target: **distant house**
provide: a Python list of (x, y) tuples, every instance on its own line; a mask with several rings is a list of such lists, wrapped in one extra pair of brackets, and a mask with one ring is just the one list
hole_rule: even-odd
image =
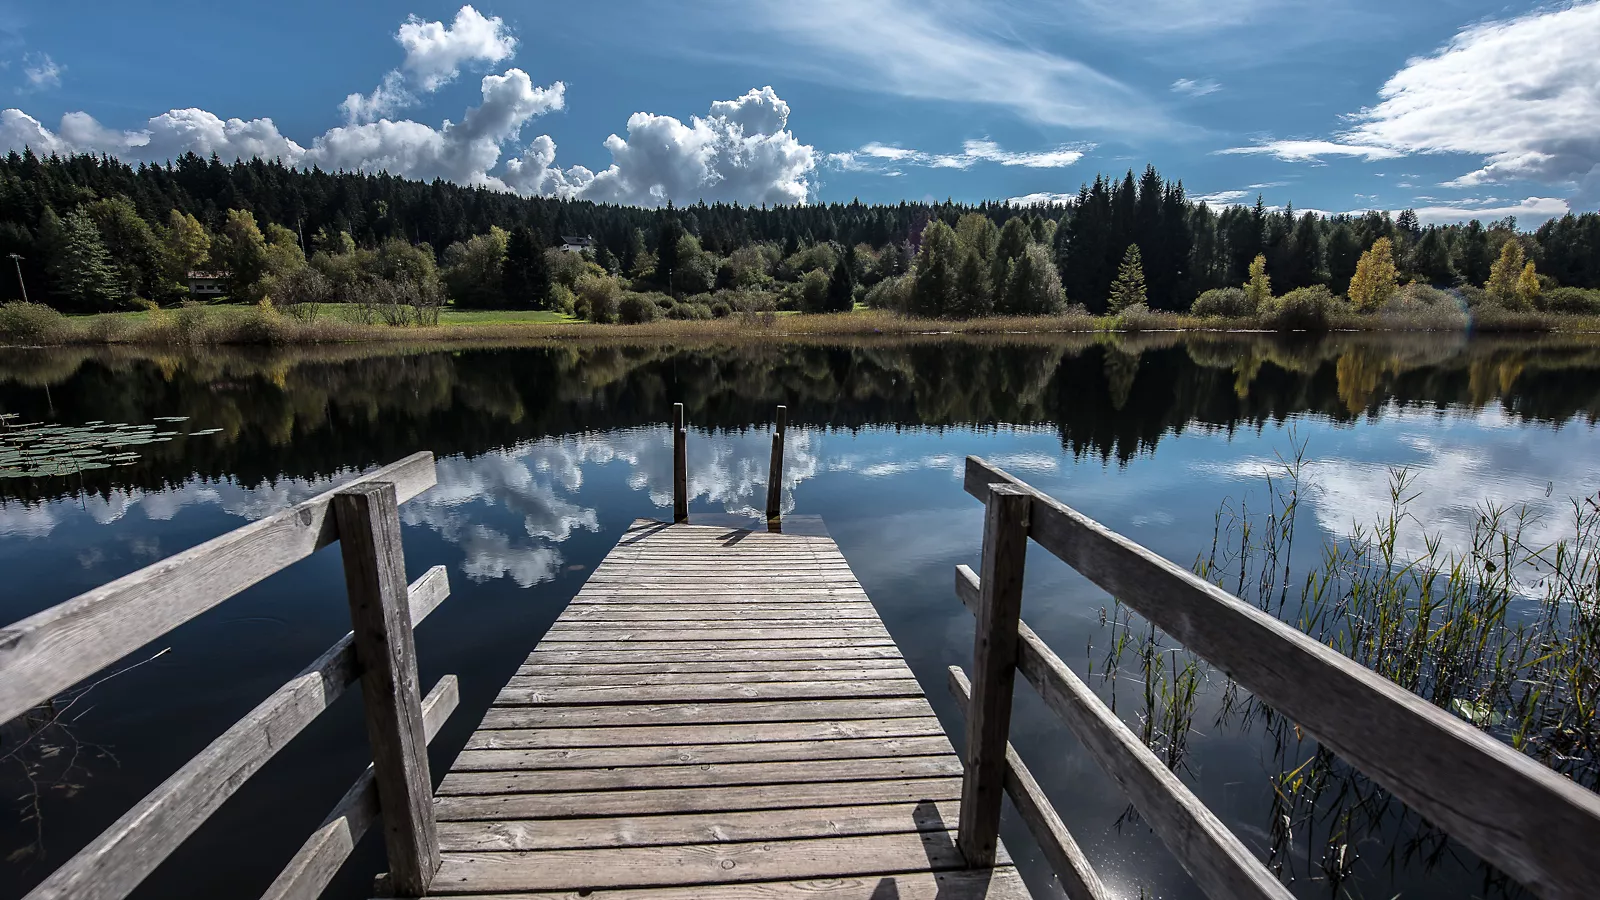
[(560, 249), (567, 252), (580, 252), (593, 249), (594, 241), (592, 236), (581, 236), (562, 235)]
[(187, 275), (188, 287), (190, 294), (195, 297), (217, 297), (226, 294), (226, 283), (231, 273), (224, 272), (189, 271)]

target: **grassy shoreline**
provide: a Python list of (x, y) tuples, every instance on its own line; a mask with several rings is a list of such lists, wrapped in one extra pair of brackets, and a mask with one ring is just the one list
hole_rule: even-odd
[[(736, 315), (712, 320), (663, 319), (637, 325), (595, 324), (551, 312), (499, 311), (445, 311), (438, 326), (397, 326), (356, 323), (331, 315), (310, 322), (248, 306), (214, 306), (188, 309), (62, 317), (43, 323), (0, 323), (0, 346), (107, 345), (273, 345), (335, 343), (381, 343), (444, 344), (515, 341), (849, 336), (883, 334), (1018, 334), (1178, 332), (1273, 332), (1257, 317), (1199, 317), (1188, 314), (1143, 311), (1133, 314), (1098, 316), (1079, 313), (1038, 317), (998, 317), (963, 320), (920, 319), (874, 310), (829, 314)], [(1468, 310), (1452, 308), (1384, 315), (1337, 314), (1327, 324), (1326, 331), (1543, 332), (1600, 333), (1600, 317), (1540, 312), (1515, 312), (1489, 306)]]

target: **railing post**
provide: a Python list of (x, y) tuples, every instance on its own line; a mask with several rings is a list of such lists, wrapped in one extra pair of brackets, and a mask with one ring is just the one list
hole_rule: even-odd
[(425, 731), (394, 484), (381, 482), (361, 484), (333, 497), (352, 620), (354, 649), (360, 666), (365, 719), (372, 755), (391, 883), (397, 897), (423, 897), (440, 863)]
[(684, 408), (683, 403), (674, 403), (674, 523), (684, 523), (688, 520), (687, 505), (687, 463), (686, 432)]
[(779, 520), (782, 488), (784, 445), (787, 415), (786, 406), (780, 404), (776, 409), (775, 429), (773, 434), (766, 507), (766, 516), (770, 526)]
[(967, 744), (957, 844), (969, 867), (986, 867), (994, 865), (1007, 764), (1006, 751), (1018, 654), (1018, 629), (1032, 493), (1009, 484), (992, 484), (986, 505), (980, 587), (981, 595), (975, 632), (972, 700), (967, 717)]

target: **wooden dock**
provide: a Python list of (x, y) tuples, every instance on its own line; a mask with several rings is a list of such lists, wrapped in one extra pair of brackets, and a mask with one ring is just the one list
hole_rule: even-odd
[(635, 522), (502, 691), (438, 788), (435, 809), (442, 863), (427, 893), (614, 898), (810, 898), (814, 900), (958, 900), (1030, 896), (1002, 848), (996, 866), (969, 870), (956, 844), (963, 766), (901, 654), (831, 538), (642, 520)]

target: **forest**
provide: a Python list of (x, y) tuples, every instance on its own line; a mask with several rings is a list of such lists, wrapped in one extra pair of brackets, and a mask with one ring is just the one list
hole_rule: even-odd
[[(309, 315), (335, 301), (371, 324), (431, 324), (441, 308), (553, 310), (600, 322), (713, 317), (745, 310), (850, 311), (860, 304), (915, 316), (946, 318), (1055, 314), (1077, 307), (1094, 314), (1151, 310), (1234, 317), (1266, 314), (1323, 316), (1336, 306), (1362, 313), (1431, 303), (1548, 311), (1600, 314), (1600, 213), (1567, 214), (1526, 233), (1512, 220), (1423, 226), (1414, 212), (1329, 216), (1257, 204), (1216, 208), (1188, 199), (1182, 182), (1166, 180), (1153, 168), (1086, 183), (1071, 202), (1021, 207), (1005, 203), (868, 205), (857, 202), (768, 207), (715, 204), (651, 209), (517, 195), (437, 181), (426, 183), (379, 174), (301, 170), (265, 160), (225, 162), (187, 154), (168, 164), (127, 164), (106, 156), (39, 157), (14, 151), (0, 159), (0, 255), (16, 262), (0, 279), (0, 301), (26, 298), (72, 314), (158, 307), (188, 302), (190, 272), (221, 275), (229, 298)], [(565, 237), (593, 238), (581, 253), (558, 249)]]

